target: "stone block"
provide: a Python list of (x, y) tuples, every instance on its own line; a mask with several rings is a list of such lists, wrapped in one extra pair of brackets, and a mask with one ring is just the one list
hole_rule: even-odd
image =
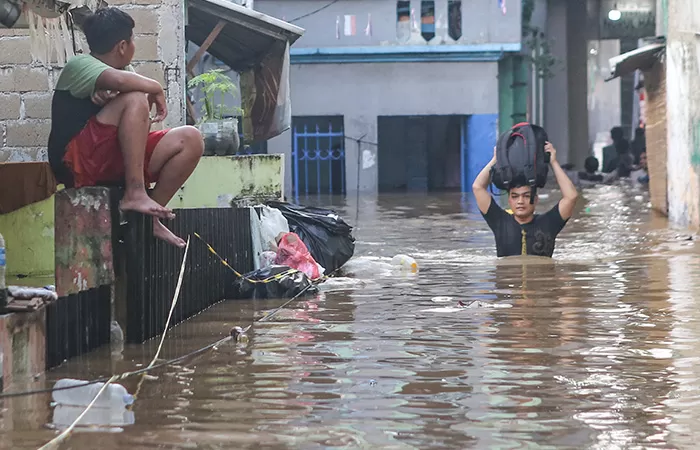
[(104, 187), (91, 187), (76, 189), (64, 189), (55, 195), (55, 260), (56, 288), (59, 298), (113, 283), (114, 277), (112, 250), (112, 221), (109, 189)]
[(5, 147), (0, 149), (0, 162), (29, 162), (38, 160), (37, 155), (39, 149), (35, 148), (27, 147)]
[(14, 147), (41, 147), (47, 145), (51, 125), (49, 120), (22, 120), (18, 121), (10, 121), (6, 123), (6, 132), (7, 146)]
[(158, 8), (141, 6), (135, 6), (122, 9), (126, 12), (134, 19), (135, 23), (134, 33), (137, 35), (151, 35), (158, 34), (160, 27), (160, 16)]
[(0, 315), (0, 361), (2, 365), (2, 381), (0, 385), (3, 390), (12, 383), (30, 380), (35, 376), (44, 372), (46, 365), (45, 308), (37, 311), (26, 313), (17, 313)]
[(24, 104), (24, 118), (29, 119), (47, 119), (51, 117), (51, 109), (52, 93), (33, 93), (23, 95), (22, 99)]
[(135, 63), (134, 68), (138, 74), (154, 79), (159, 82), (161, 86), (165, 87), (165, 77), (164, 73), (163, 64), (159, 62), (146, 62), (142, 63)]
[(3, 51), (0, 51), (0, 66), (14, 64), (28, 64), (32, 62), (30, 37), (26, 36), (16, 36), (14, 37), (0, 37), (0, 47)]
[(49, 88), (49, 71), (44, 68), (34, 68), (27, 66), (9, 66), (11, 67), (0, 68), (0, 92), (17, 92), (40, 91), (47, 91)]
[(0, 94), (0, 120), (11, 120), (20, 118), (20, 95), (15, 93), (11, 93), (9, 94)]
[(135, 39), (136, 49), (134, 59), (134, 61), (159, 61), (158, 36), (154, 35), (137, 35)]

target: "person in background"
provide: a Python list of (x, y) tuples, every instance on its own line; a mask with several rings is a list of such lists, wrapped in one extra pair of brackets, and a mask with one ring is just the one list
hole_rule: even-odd
[(645, 129), (640, 127), (635, 129), (635, 135), (631, 145), (631, 151), (634, 158), (634, 164), (639, 166), (640, 162), (640, 158), (641, 154), (646, 152), (646, 146)]
[(608, 174), (602, 173), (598, 171), (599, 167), (599, 162), (597, 158), (593, 156), (590, 156), (585, 159), (584, 166), (585, 170), (578, 173), (578, 177), (581, 187), (589, 187), (594, 186), (597, 184), (608, 184), (614, 180), (617, 176), (617, 171), (614, 171)]
[(617, 155), (612, 162), (613, 169), (616, 173), (618, 178), (628, 178), (634, 168), (634, 158), (630, 150), (630, 143), (626, 140), (622, 140), (617, 143), (616, 147)]
[(649, 185), (649, 178), (647, 162), (647, 156), (646, 152), (640, 153), (640, 160), (639, 164), (635, 170), (630, 174), (630, 178), (635, 182), (644, 185)]
[[(175, 216), (166, 205), (194, 170), (203, 152), (204, 144), (200, 132), (191, 125), (151, 132), (151, 123), (163, 121), (167, 115), (167, 105), (163, 88), (158, 81), (136, 74), (130, 65), (136, 49), (133, 32), (135, 21), (127, 13), (116, 8), (101, 8), (85, 19), (83, 28), (91, 54), (79, 54), (69, 59), (58, 78), (52, 100), (52, 123), (48, 146), (49, 160), (57, 180), (68, 188), (104, 185), (125, 185), (125, 192), (120, 204), (120, 210), (139, 212), (153, 217), (153, 236), (173, 245), (184, 248), (186, 242), (166, 228), (158, 219), (171, 219)], [(157, 183), (150, 197), (146, 189), (151, 182)], [(155, 104), (156, 118), (150, 118), (150, 110)]]
[(496, 147), (492, 160), (484, 167), (475, 180), (472, 187), (479, 209), (493, 233), (495, 238), (498, 257), (521, 255), (552, 256), (557, 235), (564, 227), (572, 215), (578, 195), (577, 190), (556, 159), (556, 150), (551, 143), (547, 142), (544, 151), (550, 154), (550, 163), (563, 197), (554, 207), (544, 214), (535, 214), (535, 208), (538, 202), (538, 198), (531, 204), (531, 188), (527, 186), (513, 186), (508, 192), (508, 202), (513, 213), (509, 214), (501, 208), (487, 190), (490, 182), (490, 170), (496, 163)]
[(613, 161), (617, 158), (619, 152), (618, 147), (624, 142), (629, 147), (629, 143), (624, 137), (624, 133), (621, 127), (617, 126), (617, 127), (612, 128), (610, 132), (612, 140), (612, 144), (603, 148), (603, 157), (602, 172), (609, 173), (617, 168), (617, 163)]

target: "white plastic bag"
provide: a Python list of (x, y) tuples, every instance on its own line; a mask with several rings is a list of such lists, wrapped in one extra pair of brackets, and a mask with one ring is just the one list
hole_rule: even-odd
[(262, 246), (263, 250), (276, 250), (276, 237), (281, 233), (287, 233), (290, 231), (287, 219), (282, 214), (279, 210), (263, 205), (260, 213)]

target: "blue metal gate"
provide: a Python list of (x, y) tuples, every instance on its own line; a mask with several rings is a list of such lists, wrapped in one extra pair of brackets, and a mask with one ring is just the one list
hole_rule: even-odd
[(344, 195), (346, 191), (345, 178), (345, 139), (343, 129), (334, 130), (330, 122), (326, 131), (322, 131), (319, 125), (315, 125), (315, 131), (309, 131), (309, 125), (293, 127), (292, 167), (294, 192), (294, 196), (314, 194)]

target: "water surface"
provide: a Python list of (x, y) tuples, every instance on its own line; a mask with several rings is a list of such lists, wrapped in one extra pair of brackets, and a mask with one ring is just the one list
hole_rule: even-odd
[[(80, 430), (63, 448), (137, 449), (160, 448), (263, 448), (267, 449), (374, 448), (394, 449), (533, 448), (694, 448), (700, 436), (700, 315), (696, 303), (700, 285), (700, 257), (690, 234), (670, 229), (649, 211), (647, 193), (628, 188), (605, 187), (586, 191), (573, 218), (558, 239), (553, 260), (521, 257), (496, 260), (493, 238), (471, 200), (455, 194), (367, 198), (330, 201), (355, 228), (357, 259), (348, 266), (352, 280), (338, 281), (316, 297), (295, 302), (270, 321), (252, 327), (247, 345), (227, 345), (181, 365), (155, 371), (159, 379), (142, 383), (134, 409), (134, 424), (110, 430)], [(224, 337), (233, 324), (244, 326), (281, 303), (277, 301), (223, 302), (169, 332), (162, 356), (170, 359)], [(37, 448), (55, 436), (48, 394), (2, 401), (1, 448)], [(149, 363), (158, 341), (128, 347), (116, 358), (105, 348), (53, 370), (34, 385), (44, 386), (63, 376), (90, 378), (128, 370)], [(421, 271), (417, 275), (389, 270), (388, 259), (401, 252), (417, 258)], [(541, 202), (541, 212), (555, 203), (555, 193)], [(137, 389), (138, 378), (123, 383), (131, 393)], [(457, 308), (458, 300), (467, 305), (477, 301), (472, 308)]]

